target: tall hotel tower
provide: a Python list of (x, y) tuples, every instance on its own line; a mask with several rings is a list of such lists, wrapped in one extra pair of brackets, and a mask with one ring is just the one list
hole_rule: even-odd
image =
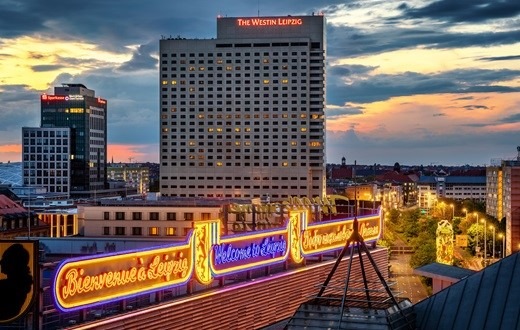
[(217, 18), (217, 39), (163, 38), (160, 42), (160, 100), (161, 160), (160, 173), (161, 193), (166, 196), (255, 198), (268, 196), (273, 201), (285, 199), (289, 196), (323, 196), (325, 191), (325, 120), (324, 116), (325, 96), (325, 18), (321, 16), (312, 16)]
[(107, 100), (95, 96), (95, 91), (88, 88), (81, 84), (65, 84), (60, 87), (55, 87), (53, 95), (41, 94), (41, 128), (22, 127), (23, 143), (23, 179), (25, 185), (47, 186), (48, 192), (59, 193), (65, 193), (74, 197), (88, 197), (100, 194), (107, 188)]

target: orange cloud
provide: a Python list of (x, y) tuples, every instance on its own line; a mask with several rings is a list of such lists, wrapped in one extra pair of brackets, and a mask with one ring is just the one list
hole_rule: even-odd
[(354, 127), (357, 132), (382, 138), (394, 135), (412, 134), (412, 139), (415, 134), (447, 134), (453, 132), (474, 132), (478, 130), (483, 133), (495, 131), (516, 130), (520, 129), (519, 124), (515, 122), (508, 122), (503, 120), (512, 114), (518, 105), (519, 93), (470, 93), (466, 94), (438, 94), (395, 97), (388, 100), (363, 104), (363, 114), (347, 115), (327, 120), (327, 130), (332, 132), (339, 131), (346, 131)]

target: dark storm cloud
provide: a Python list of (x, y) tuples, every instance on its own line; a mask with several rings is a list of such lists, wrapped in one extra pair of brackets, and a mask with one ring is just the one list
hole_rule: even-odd
[[(380, 74), (376, 75), (370, 74), (371, 70), (367, 70), (367, 74), (363, 75), (343, 76), (338, 76), (336, 72), (350, 72), (347, 65), (342, 68), (331, 68), (330, 73), (331, 77), (327, 86), (327, 100), (329, 104), (343, 105), (348, 102), (363, 103), (386, 100), (392, 97), (422, 94), (451, 93), (518, 92), (520, 88), (497, 85), (496, 82), (513, 80), (520, 76), (520, 70), (494, 70), (462, 69), (443, 72), (435, 74), (424, 74), (413, 72), (407, 72), (399, 74)], [(357, 72), (363, 72), (358, 67)], [(342, 81), (349, 80), (348, 84)]]
[(19, 140), (21, 133), (21, 127), (26, 126), (39, 126), (39, 92), (31, 89), (26, 85), (2, 85), (0, 88), (0, 98), (3, 102), (0, 102), (0, 131), (6, 132), (6, 135), (2, 135), (2, 142), (6, 143), (6, 140), (14, 141)]
[(520, 55), (509, 55), (511, 56), (506, 56), (488, 57), (484, 57), (479, 59), (479, 60), (486, 61), (501, 61), (516, 60), (520, 60)]
[(56, 87), (62, 83), (81, 83), (96, 91), (96, 95), (108, 100), (108, 139), (111, 144), (138, 144), (157, 143), (157, 133), (159, 129), (159, 117), (158, 112), (159, 106), (157, 97), (149, 97), (157, 94), (158, 86), (156, 70), (142, 71), (137, 75), (130, 73), (121, 73), (116, 75), (109, 69), (89, 70), (79, 75), (60, 74), (51, 85)]
[(60, 69), (64, 67), (63, 65), (53, 64), (55, 65), (36, 65), (31, 67), (32, 71), (36, 72), (40, 72), (53, 71)]
[[(127, 45), (143, 44), (160, 39), (161, 35), (180, 35), (187, 38), (210, 38), (216, 36), (215, 21), (217, 15), (228, 16), (245, 16), (270, 15), (292, 15), (318, 13), (321, 5), (312, 0), (284, 2), (278, 1), (251, 2), (239, 1), (221, 1), (217, 2), (148, 0), (144, 2), (139, 0), (112, 1), (96, 0), (84, 1), (42, 0), (19, 0), (0, 2), (0, 37), (13, 37), (36, 34), (50, 36), (64, 40), (86, 40), (95, 44), (103, 44), (103, 48), (115, 51), (124, 51)], [(340, 1), (328, 1), (327, 5), (342, 2)]]
[(516, 123), (520, 122), (520, 113), (517, 113), (501, 119), (500, 118), (499, 123)]
[(415, 8), (404, 8), (404, 17), (413, 19), (420, 18), (426, 18), (453, 23), (469, 22), (473, 23), (484, 22), (494, 19), (513, 18), (520, 13), (520, 1), (516, 0), (459, 0), (455, 1), (451, 0), (442, 0), (429, 3), (425, 7)]
[(329, 57), (335, 58), (342, 57), (355, 57), (364, 55), (375, 54), (409, 48), (414, 48), (420, 46), (426, 49), (441, 49), (460, 48), (478, 46), (506, 45), (516, 43), (520, 38), (520, 29), (509, 31), (493, 32), (471, 33), (450, 33), (434, 27), (428, 30), (418, 24), (418, 27), (405, 29), (394, 26), (390, 26), (386, 29), (375, 30), (368, 32), (348, 26), (328, 26), (327, 35), (328, 42), (327, 46)]
[(151, 55), (157, 53), (157, 43), (153, 42), (145, 45), (140, 45), (137, 50), (133, 52), (131, 60), (124, 63), (119, 67), (119, 70), (124, 71), (135, 71), (143, 69), (157, 69), (158, 60)]

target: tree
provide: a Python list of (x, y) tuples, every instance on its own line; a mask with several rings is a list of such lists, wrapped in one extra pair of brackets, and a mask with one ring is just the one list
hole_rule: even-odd
[(393, 170), (396, 172), (400, 173), (401, 167), (399, 163), (397, 161), (394, 165)]

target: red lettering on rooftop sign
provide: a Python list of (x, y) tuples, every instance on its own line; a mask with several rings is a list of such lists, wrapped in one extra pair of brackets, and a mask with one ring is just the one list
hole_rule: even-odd
[(237, 21), (238, 26), (296, 26), (303, 25), (303, 21), (302, 18), (296, 18), (288, 17), (286, 18), (254, 18), (246, 19), (238, 18)]
[(47, 101), (60, 101), (69, 100), (69, 98), (68, 96), (58, 95), (49, 95), (43, 94), (41, 97), (42, 100)]

